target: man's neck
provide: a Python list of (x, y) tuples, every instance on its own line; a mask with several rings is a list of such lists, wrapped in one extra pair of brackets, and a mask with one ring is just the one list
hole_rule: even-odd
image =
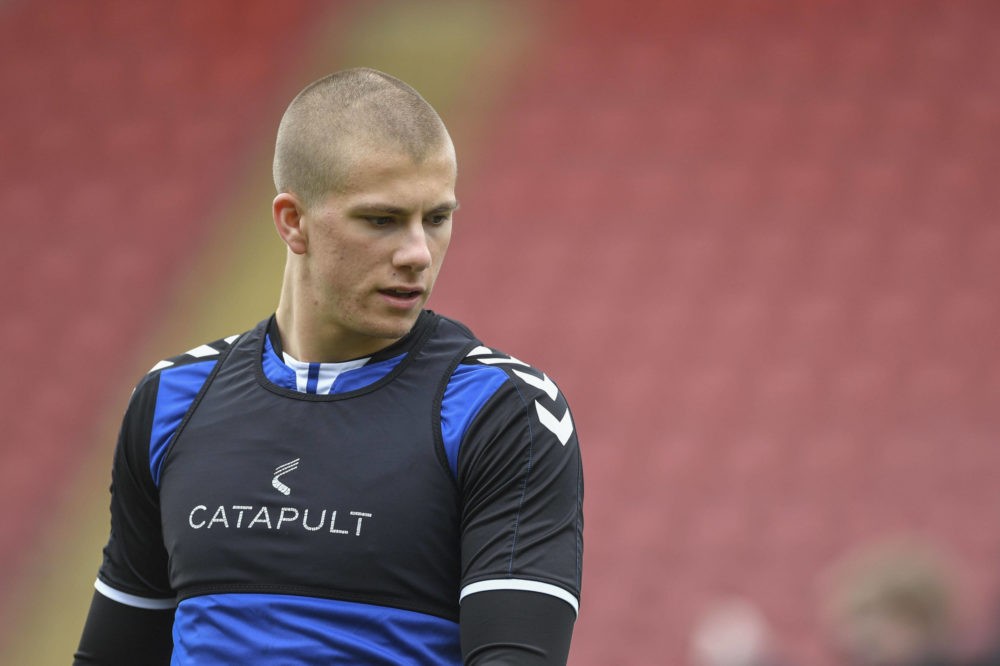
[(396, 343), (399, 339), (354, 335), (347, 339), (331, 328), (314, 321), (305, 321), (300, 317), (296, 317), (293, 309), (286, 309), (279, 303), (275, 316), (282, 350), (299, 361), (327, 363), (343, 362), (372, 356)]

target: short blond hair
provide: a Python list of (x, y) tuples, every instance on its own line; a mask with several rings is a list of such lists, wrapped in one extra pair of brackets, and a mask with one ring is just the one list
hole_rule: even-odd
[(278, 129), (273, 166), (274, 185), (279, 193), (292, 193), (308, 205), (343, 187), (357, 151), (375, 147), (387, 147), (403, 151), (418, 163), (450, 141), (445, 125), (433, 107), (412, 87), (392, 76), (370, 68), (354, 68), (333, 73), (308, 85), (290, 103), (283, 116)]

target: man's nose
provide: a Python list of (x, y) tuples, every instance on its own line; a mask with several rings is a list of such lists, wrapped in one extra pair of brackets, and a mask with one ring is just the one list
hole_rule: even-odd
[(421, 220), (416, 220), (406, 225), (400, 244), (394, 255), (393, 262), (397, 267), (403, 267), (418, 271), (424, 270), (431, 266), (432, 256), (426, 231)]

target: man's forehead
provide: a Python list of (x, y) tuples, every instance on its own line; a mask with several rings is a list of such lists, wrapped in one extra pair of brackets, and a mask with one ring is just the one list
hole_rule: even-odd
[(359, 148), (344, 156), (341, 166), (340, 190), (345, 191), (353, 189), (370, 187), (375, 184), (386, 184), (390, 180), (418, 181), (454, 183), (457, 172), (457, 167), (453, 151), (444, 147), (416, 159), (405, 150), (383, 146), (373, 146), (368, 149)]
[(413, 143), (400, 141), (393, 137), (376, 133), (364, 132), (354, 132), (337, 137), (331, 144), (330, 149), (336, 153), (342, 163), (348, 163), (374, 159), (386, 160), (405, 157), (417, 165), (429, 160), (448, 159), (455, 161), (455, 150), (449, 136), (445, 133), (432, 142)]

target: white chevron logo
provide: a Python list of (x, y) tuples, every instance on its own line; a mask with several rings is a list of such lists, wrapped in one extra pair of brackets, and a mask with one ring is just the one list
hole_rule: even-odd
[(550, 399), (555, 400), (558, 395), (558, 389), (554, 382), (549, 377), (543, 373), (541, 378), (514, 369), (511, 371), (528, 384), (543, 391), (548, 395)]
[(277, 490), (286, 496), (290, 494), (291, 488), (279, 480), (280, 477), (298, 468), (300, 457), (293, 460), (276, 467), (272, 482), (272, 486)]
[(547, 409), (540, 402), (535, 401), (536, 412), (542, 425), (553, 433), (564, 447), (574, 431), (574, 427), (568, 407), (562, 419), (558, 419)]
[[(538, 401), (535, 401), (536, 412), (541, 424), (555, 435), (561, 444), (565, 447), (574, 430), (574, 426), (568, 407), (563, 417), (559, 419)], [(553, 402), (558, 397), (559, 393), (557, 386), (545, 373), (540, 377), (521, 371), (515, 368), (511, 368), (511, 372), (527, 384), (544, 392)], [(530, 366), (514, 357), (508, 356), (482, 358), (497, 353), (487, 347), (480, 346), (470, 351), (468, 356), (477, 358), (478, 362), (489, 365), (518, 365), (526, 367)]]

